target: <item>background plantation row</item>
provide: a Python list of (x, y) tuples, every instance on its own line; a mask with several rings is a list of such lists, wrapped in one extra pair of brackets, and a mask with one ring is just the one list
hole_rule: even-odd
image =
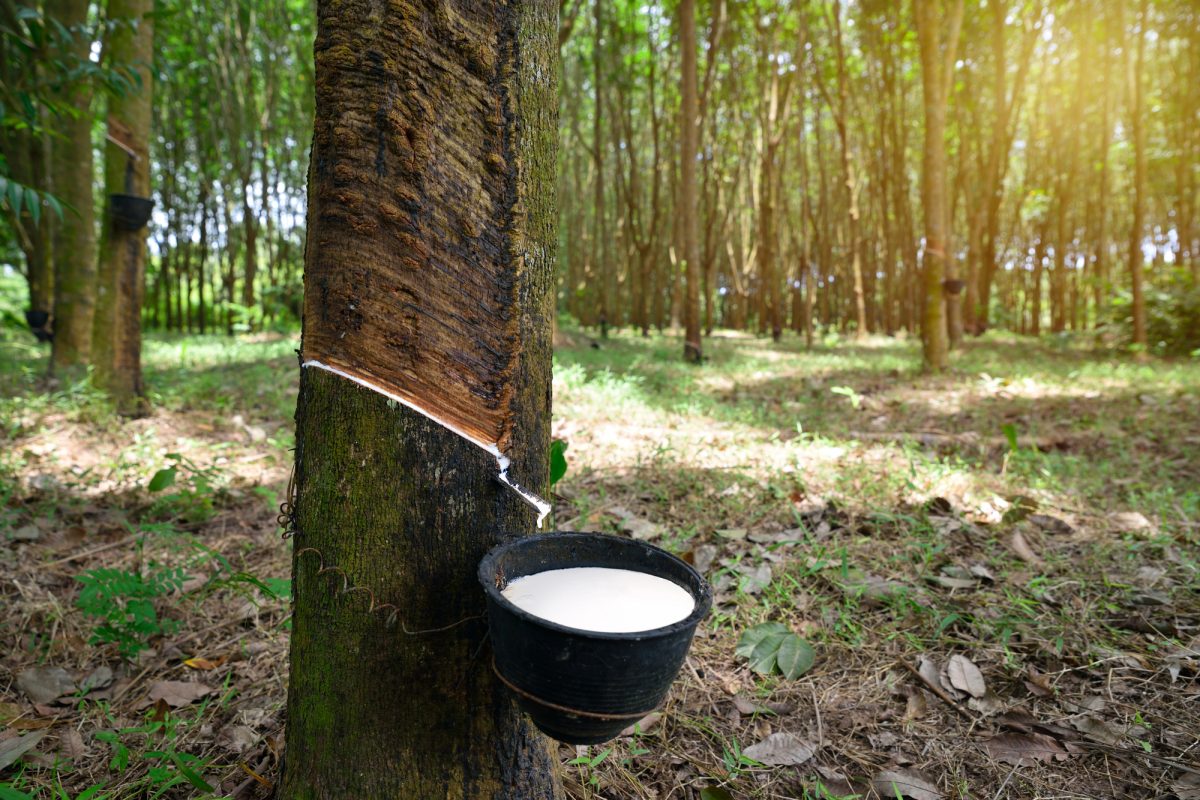
[[(695, 224), (695, 299), (687, 291), (686, 204), (681, 204), (680, 9), (673, 4), (563, 0), (561, 20), (559, 307), (587, 326), (657, 328), (686, 322), (691, 303), (704, 333), (719, 327), (756, 331), (920, 333), (929, 290), (945, 305), (949, 340), (997, 326), (1028, 334), (1102, 328), (1106, 341), (1185, 355), (1200, 347), (1197, 226), (1200, 66), (1197, 11), (1187, 0), (972, 2), (933, 21), (943, 56), (953, 56), (945, 110), (944, 181), (926, 182), (921, 48), (913, 8), (878, 2), (832, 3), (809, 8), (772, 0), (692, 2), (697, 28)], [(153, 210), (142, 317), (146, 327), (199, 332), (288, 328), (299, 320), (304, 242), (304, 190), (312, 112), (311, 16), (305, 7), (281, 3), (154, 7), (153, 111), (147, 137)], [(60, 343), (60, 364), (88, 358), (82, 325), (67, 324), (66, 315), (93, 313), (96, 230), (104, 228), (104, 184), (53, 179), (55, 170), (79, 171), (53, 154), (100, 149), (91, 170), (127, 156), (106, 139), (105, 106), (141, 91), (143, 61), (118, 62), (104, 43), (136, 22), (74, 1), (8, 8), (3, 37), (6, 95), (3, 140), (7, 262), (30, 281), (30, 308), (50, 315), (77, 344)], [(929, 263), (927, 190), (941, 184), (947, 237), (944, 286), (923, 284), (923, 265)], [(55, 298), (56, 277), (81, 299)]]
[[(501, 797), (514, 780), (531, 796), (583, 800), (806, 800), (1200, 798), (1200, 81), (1200, 7), (1192, 0), (506, 0), (213, 0), (24, 0), (0, 8), (0, 800), (288, 800), (318, 796)], [(514, 478), (552, 501), (548, 530), (598, 531), (653, 542), (693, 564), (713, 587), (714, 604), (664, 705), (605, 745), (573, 747), (534, 735), (494, 676), (475, 568), (502, 533), (533, 533), (530, 511), (495, 479), (495, 459), (402, 406), (318, 369), (299, 369), (301, 316), (307, 316), (304, 360), (345, 339), (349, 361), (408, 358), (392, 377), (433, 404), (511, 396)]]

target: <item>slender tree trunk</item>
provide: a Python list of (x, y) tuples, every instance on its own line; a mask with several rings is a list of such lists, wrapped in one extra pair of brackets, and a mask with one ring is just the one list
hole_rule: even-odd
[[(141, 371), (141, 316), (145, 283), (147, 226), (132, 231), (115, 225), (106, 217), (101, 236), (96, 313), (93, 336), (93, 380), (111, 395), (122, 414), (142, 415), (148, 407)], [(105, 181), (107, 194), (127, 194), (150, 197), (149, 142), (152, 119), (153, 78), (150, 67), (153, 57), (154, 20), (152, 14), (155, 0), (108, 0), (107, 15), (111, 27), (105, 53), (111, 64), (125, 65), (136, 72), (141, 85), (109, 98), (107, 126), (110, 138), (105, 147)], [(123, 148), (110, 139), (122, 142)]]
[(913, 0), (919, 41), (926, 127), (923, 164), (922, 199), (924, 204), (926, 237), (923, 282), (924, 308), (922, 332), (925, 368), (934, 371), (944, 370), (947, 365), (948, 342), (943, 284), (947, 261), (951, 258), (946, 189), (945, 127), (949, 89), (951, 84), (955, 50), (963, 12), (963, 0), (956, 0), (948, 20), (944, 22), (939, 0)]
[[(54, 339), (50, 365), (51, 371), (81, 367), (89, 362), (95, 302), (96, 278), (96, 240), (93, 186), (93, 160), (91, 131), (94, 120), (91, 112), (92, 86), (89, 76), (75, 79), (64, 89), (62, 99), (72, 110), (59, 118), (57, 129), (61, 135), (52, 145), (52, 181), (55, 194), (68, 209), (57, 226), (53, 249), (55, 256), (54, 306)], [(88, 0), (46, 0), (46, 15), (59, 23), (71, 33), (69, 52), (61, 54), (64, 59), (84, 63), (88, 61), (90, 42), (85, 30), (88, 8)]]
[(698, 146), (697, 45), (695, 15), (695, 0), (681, 0), (679, 7), (681, 62), (681, 106), (679, 123), (681, 128), (680, 171), (679, 194), (683, 258), (685, 270), (686, 292), (683, 309), (685, 334), (684, 360), (698, 364), (702, 359), (699, 296), (700, 261), (697, 233), (697, 196), (696, 163)]
[[(475, 565), (500, 535), (532, 532), (530, 509), (495, 480), (495, 458), (416, 412), (331, 373), (305, 369), (297, 407), (295, 597), (288, 710), (288, 744), (278, 798), (401, 798), (551, 800), (562, 797), (554, 751), (521, 713), (493, 675), (488, 654), (479, 652), (486, 630)], [(440, 2), (393, 3), (382, 8), (366, 0), (320, 1), (317, 9), (315, 130), (310, 182), (307, 269), (341, 282), (340, 292), (370, 292), (372, 275), (439, 263), (473, 287), (495, 275), (498, 283), (481, 288), (507, 300), (521, 350), (504, 391), (513, 391), (512, 468), (535, 491), (547, 485), (555, 218), (557, 6), (553, 0), (464, 3), (449, 17)], [(345, 570), (348, 580), (398, 610), (399, 625), (387, 625), (388, 610), (371, 614), (367, 592), (345, 593), (337, 573), (318, 574), (322, 564)], [(347, 312), (323, 305), (318, 286), (308, 286), (305, 321)], [(394, 305), (396, 314), (411, 314), (424, 298), (403, 294), (376, 302)], [(481, 246), (492, 262), (482, 278), (473, 255)], [(460, 194), (462, 186), (475, 186), (485, 202)], [(422, 348), (419, 338), (402, 348)]]
[(1133, 345), (1143, 348), (1147, 345), (1145, 305), (1143, 283), (1143, 259), (1142, 246), (1146, 184), (1146, 140), (1142, 79), (1145, 57), (1146, 27), (1148, 20), (1148, 0), (1141, 0), (1137, 26), (1137, 41), (1134, 48), (1135, 54), (1129, 61), (1130, 103), (1130, 123), (1134, 154), (1134, 164), (1132, 214), (1129, 249), (1129, 264), (1132, 293), (1133, 334)]
[(593, 81), (594, 97), (592, 150), (594, 170), (593, 202), (594, 224), (592, 248), (593, 279), (599, 289), (599, 323), (601, 338), (607, 338), (615, 298), (611, 296), (613, 284), (610, 279), (613, 265), (607, 255), (611, 252), (606, 227), (603, 128), (604, 108), (603, 81), (604, 42), (605, 26), (603, 12), (606, 0), (594, 0), (593, 69)]

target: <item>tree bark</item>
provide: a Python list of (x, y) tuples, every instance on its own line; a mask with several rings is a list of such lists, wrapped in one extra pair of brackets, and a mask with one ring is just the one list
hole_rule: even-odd
[[(51, 371), (78, 368), (87, 364), (90, 356), (96, 285), (96, 241), (93, 184), (92, 124), (91, 105), (93, 90), (90, 77), (81, 77), (63, 88), (63, 101), (72, 107), (73, 113), (62, 115), (52, 150), (52, 180), (54, 192), (66, 208), (63, 218), (56, 227), (53, 249), (55, 260), (54, 302), (54, 338), (50, 366)], [(46, 13), (72, 35), (59, 57), (69, 63), (83, 63), (88, 60), (90, 40), (86, 32), (88, 0), (47, 0)]]
[[(495, 679), (482, 645), (484, 596), (474, 577), (478, 560), (501, 535), (530, 533), (534, 518), (521, 500), (497, 483), (495, 458), (420, 414), (338, 376), (308, 368), (303, 371), (297, 413), (294, 585), (295, 609), (288, 704), (288, 744), (278, 798), (414, 798), (548, 800), (562, 797), (554, 752)], [(306, 337), (317, 315), (326, 312), (315, 276), (357, 276), (367, 289), (376, 276), (412, 262), (413, 251), (391, 245), (429, 216), (464, 222), (439, 226), (419, 242), (423, 257), (412, 269), (448, 264), (467, 282), (481, 268), (496, 281), (495, 295), (509, 297), (517, 354), (507, 389), (512, 392), (511, 469), (533, 490), (545, 489), (548, 473), (552, 301), (555, 237), (557, 22), (555, 0), (500, 2), (396, 2), (382, 8), (366, 0), (320, 1), (315, 45), (317, 102), (310, 179), (306, 283)], [(363, 265), (357, 255), (381, 242), (392, 263)], [(398, 314), (424, 298), (394, 296), (389, 300)], [(389, 627), (387, 607), (370, 614), (371, 603), (394, 605), (398, 623)], [(364, 591), (346, 592), (335, 566)], [(485, 268), (463, 256), (475, 251)], [(415, 341), (395, 345), (400, 350), (421, 346)]]
[(603, 12), (605, 0), (594, 0), (593, 63), (593, 86), (594, 94), (592, 150), (594, 173), (594, 197), (593, 201), (594, 225), (592, 245), (592, 273), (599, 289), (599, 324), (601, 337), (606, 339), (615, 300), (611, 295), (613, 283), (610, 279), (613, 266), (606, 254), (611, 253), (606, 226), (603, 131), (603, 61), (604, 52), (603, 41), (605, 26)]
[[(136, 416), (146, 413), (147, 405), (141, 369), (141, 315), (145, 282), (147, 226), (134, 231), (116, 227), (107, 215), (102, 226), (97, 285), (97, 300), (92, 339), (93, 381), (109, 393), (121, 413)], [(150, 197), (149, 140), (152, 117), (152, 75), (150, 67), (153, 56), (153, 0), (109, 0), (107, 13), (111, 26), (105, 54), (110, 64), (126, 66), (137, 75), (139, 85), (109, 99), (107, 124), (110, 138), (105, 146), (105, 185), (107, 194), (120, 193)]]
[(948, 344), (943, 283), (947, 262), (951, 257), (946, 190), (945, 126), (949, 89), (953, 78), (954, 55), (963, 12), (963, 0), (957, 0), (947, 22), (943, 20), (939, 0), (913, 0), (919, 42), (925, 113), (925, 132), (922, 191), (925, 216), (926, 241), (923, 280), (924, 308), (922, 332), (925, 368), (938, 372), (947, 366)]
[(1129, 265), (1132, 292), (1133, 344), (1144, 349), (1147, 343), (1144, 293), (1143, 286), (1143, 260), (1142, 245), (1146, 183), (1146, 140), (1142, 78), (1145, 55), (1146, 27), (1148, 16), (1148, 0), (1141, 0), (1137, 23), (1137, 41), (1134, 49), (1135, 53), (1129, 61), (1130, 101), (1130, 123), (1134, 157), (1132, 213), (1129, 247)]
[(696, 163), (698, 147), (697, 45), (694, 0), (681, 0), (679, 7), (681, 62), (681, 106), (679, 123), (681, 131), (679, 204), (680, 208), (682, 245), (685, 275), (684, 324), (685, 331), (684, 360), (694, 363), (702, 361), (702, 346), (700, 325), (699, 286), (700, 271), (697, 229), (697, 196)]

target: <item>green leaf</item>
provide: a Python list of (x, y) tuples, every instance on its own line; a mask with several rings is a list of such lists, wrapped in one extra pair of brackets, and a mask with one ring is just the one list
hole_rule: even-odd
[(700, 790), (700, 800), (734, 800), (733, 795), (726, 789), (719, 787), (707, 787)]
[(1006, 423), (1002, 426), (1002, 430), (1007, 440), (1011, 452), (1016, 452), (1018, 448), (1018, 438), (1016, 426), (1011, 423)]
[(749, 657), (751, 670), (759, 674), (768, 675), (774, 671), (777, 665), (777, 658), (781, 644), (789, 634), (785, 632), (770, 634), (759, 643)]
[(191, 785), (200, 790), (210, 793), (215, 792), (215, 789), (210, 785), (194, 770), (184, 764), (178, 754), (171, 753), (171, 760)]
[(811, 669), (815, 661), (815, 652), (811, 645), (793, 633), (789, 633), (780, 644), (777, 657), (777, 664), (781, 673), (788, 679), (795, 679)]
[(736, 648), (736, 654), (742, 657), (749, 658), (755, 649), (764, 638), (773, 634), (780, 634), (788, 631), (786, 626), (777, 622), (769, 622), (760, 624), (749, 629), (743, 634)]
[(174, 483), (176, 476), (176, 467), (169, 467), (157, 471), (148, 484), (148, 488), (150, 492), (158, 492), (168, 487)]
[(0, 784), (0, 800), (35, 800), (32, 796), (18, 790), (8, 783)]
[(552, 441), (550, 452), (550, 483), (551, 487), (563, 477), (567, 473), (568, 464), (564, 454), (568, 446), (567, 442), (557, 439)]
[(25, 203), (30, 213), (30, 215), (35, 225), (40, 222), (41, 204), (39, 193), (35, 190), (27, 188), (25, 191)]
[(815, 661), (815, 653), (812, 647), (783, 624), (776, 622), (768, 622), (753, 627), (743, 634), (736, 648), (736, 654), (749, 660), (751, 670), (759, 674), (768, 675), (778, 671), (791, 680), (810, 670)]

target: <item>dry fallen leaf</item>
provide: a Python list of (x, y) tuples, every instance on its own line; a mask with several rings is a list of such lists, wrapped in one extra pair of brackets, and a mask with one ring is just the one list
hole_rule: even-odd
[(47, 731), (39, 731), (8, 739), (0, 742), (0, 771), (19, 760), (23, 755), (34, 747), (46, 735)]
[(64, 757), (72, 761), (77, 761), (87, 756), (88, 751), (78, 730), (72, 728), (68, 728), (60, 734), (61, 751)]
[(756, 713), (772, 715), (777, 713), (770, 708), (756, 703), (741, 694), (738, 694), (733, 697), (735, 707), (740, 714), (747, 715), (752, 715)]
[(1028, 521), (1050, 534), (1059, 535), (1066, 535), (1072, 533), (1074, 529), (1066, 522), (1059, 518), (1048, 515), (1035, 513), (1028, 516)]
[(228, 656), (223, 656), (213, 659), (209, 659), (201, 657), (191, 658), (184, 661), (184, 665), (196, 670), (200, 670), (204, 671), (217, 669), (227, 661)]
[(943, 796), (935, 786), (914, 771), (908, 770), (884, 770), (877, 774), (872, 781), (873, 788), (881, 797), (890, 798), (905, 798), (909, 800), (940, 800)]
[(33, 667), (19, 672), (16, 679), (18, 687), (35, 703), (52, 703), (61, 696), (72, 693), (77, 690), (75, 682), (67, 671), (60, 667)]
[(1028, 766), (1038, 761), (1048, 762), (1054, 760), (1063, 760), (1067, 758), (1067, 750), (1053, 737), (1038, 733), (1002, 733), (982, 742), (982, 748), (994, 759), (1008, 764)]
[(150, 701), (164, 700), (170, 707), (177, 708), (187, 705), (207, 695), (213, 691), (210, 687), (197, 682), (179, 681), (159, 681), (151, 686), (148, 697)]
[(625, 736), (632, 736), (635, 732), (646, 733), (656, 726), (662, 717), (662, 712), (655, 711), (647, 715), (641, 719), (625, 728), (620, 735)]
[(952, 656), (947, 667), (948, 677), (954, 688), (967, 693), (976, 698), (984, 697), (987, 693), (987, 688), (981, 672), (977, 666), (969, 659), (964, 656), (957, 654)]
[(747, 757), (771, 766), (794, 766), (802, 764), (811, 759), (816, 751), (816, 747), (795, 733), (780, 732), (772, 734), (760, 742), (744, 749), (743, 754)]
[(1039, 565), (1043, 563), (1041, 558), (1037, 555), (1029, 545), (1021, 531), (1018, 529), (1013, 532), (1010, 543), (1013, 550), (1017, 556), (1028, 563), (1035, 565)]
[(1114, 746), (1120, 743), (1128, 732), (1132, 732), (1127, 728), (1090, 715), (1084, 715), (1071, 720), (1072, 727), (1089, 738), (1104, 744)]
[(1178, 798), (1178, 800), (1200, 800), (1200, 775), (1193, 773), (1185, 773), (1173, 785), (1172, 790)]
[(1140, 512), (1121, 512), (1112, 515), (1111, 520), (1116, 528), (1123, 531), (1132, 531), (1147, 530), (1153, 527), (1152, 523)]

